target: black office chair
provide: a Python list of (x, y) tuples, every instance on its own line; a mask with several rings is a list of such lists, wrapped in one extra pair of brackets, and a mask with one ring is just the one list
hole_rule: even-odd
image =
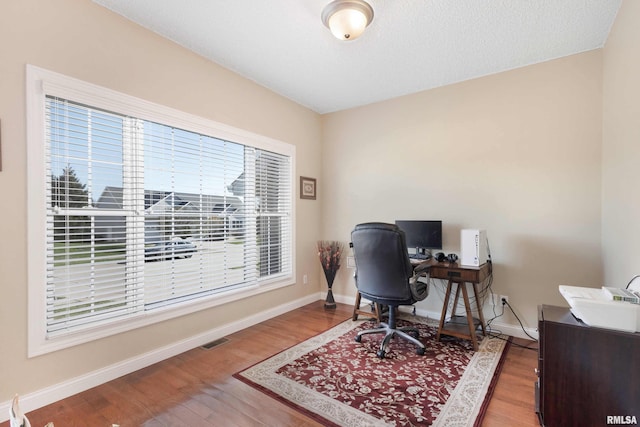
[[(414, 269), (409, 259), (404, 232), (394, 224), (378, 223), (364, 223), (356, 226), (351, 234), (351, 241), (356, 267), (355, 279), (358, 290), (362, 296), (376, 303), (388, 306), (388, 323), (381, 322), (377, 328), (359, 332), (355, 338), (356, 342), (361, 342), (362, 336), (366, 334), (384, 333), (385, 336), (377, 353), (378, 358), (384, 358), (390, 341), (395, 335), (418, 345), (417, 354), (421, 355), (425, 354), (425, 345), (418, 340), (419, 334), (417, 328), (407, 327), (396, 328), (396, 310), (399, 305), (412, 305), (416, 302), (425, 299), (429, 293), (428, 284), (417, 279), (421, 277), (428, 277), (429, 265), (419, 265)], [(414, 336), (408, 335), (410, 331)]]

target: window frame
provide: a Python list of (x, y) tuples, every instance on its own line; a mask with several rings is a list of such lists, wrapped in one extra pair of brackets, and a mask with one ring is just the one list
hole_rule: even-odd
[[(295, 182), (296, 149), (294, 145), (240, 129), (73, 78), (28, 64), (26, 69), (27, 133), (27, 221), (28, 267), (28, 357), (33, 357), (196, 312), (295, 284), (296, 270), (296, 221)], [(46, 271), (47, 265), (46, 242), (46, 149), (45, 100), (48, 95), (58, 97), (90, 106), (199, 133), (288, 156), (291, 162), (289, 174), (291, 217), (290, 244), (284, 249), (290, 254), (291, 274), (283, 274), (276, 278), (259, 279), (256, 284), (162, 307), (151, 311), (143, 311), (137, 315), (55, 337), (47, 337), (46, 326)]]

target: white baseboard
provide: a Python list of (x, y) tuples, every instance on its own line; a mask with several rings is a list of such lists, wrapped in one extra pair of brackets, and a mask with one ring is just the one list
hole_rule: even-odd
[[(538, 331), (534, 328), (522, 328), (518, 325), (515, 325), (498, 321), (493, 321), (490, 328), (494, 331), (498, 331), (502, 334), (525, 339), (529, 339), (533, 338), (538, 339)], [(441, 312), (437, 312), (416, 308), (416, 314), (420, 316), (432, 319), (439, 320), (441, 316)], [(350, 305), (355, 305), (355, 297), (334, 294), (334, 299), (338, 302)], [(399, 308), (401, 311), (411, 313), (412, 311), (412, 307), (404, 306)], [(488, 319), (486, 308), (484, 312), (485, 319)], [(326, 293), (324, 293), (322, 298), (326, 298)]]
[[(302, 298), (270, 309), (202, 333), (109, 366), (30, 393), (25, 394), (20, 396), (20, 407), (27, 417), (29, 412), (130, 373), (228, 335), (316, 301), (323, 297), (319, 294), (312, 294)], [(11, 401), (0, 402), (0, 422), (7, 422)]]
[[(326, 293), (310, 294), (305, 297), (270, 309), (188, 338), (106, 367), (30, 393), (25, 394), (20, 396), (20, 405), (23, 412), (27, 413), (55, 402), (148, 366), (223, 337), (321, 299), (326, 299)], [(520, 327), (500, 322), (493, 322), (492, 327), (507, 335), (529, 339)], [(0, 402), (0, 422), (7, 421), (11, 401)], [(351, 305), (355, 305), (355, 296), (333, 295), (336, 302)], [(416, 309), (416, 314), (436, 320), (440, 318), (440, 313), (420, 309)], [(526, 332), (537, 339), (538, 335), (536, 330), (527, 327)], [(412, 312), (410, 307), (402, 307), (403, 311)]]

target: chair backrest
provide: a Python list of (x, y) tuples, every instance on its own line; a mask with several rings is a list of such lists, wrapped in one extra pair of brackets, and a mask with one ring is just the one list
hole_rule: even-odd
[(356, 267), (356, 285), (359, 291), (365, 298), (387, 305), (413, 304), (416, 300), (412, 296), (409, 280), (413, 275), (413, 269), (408, 254), (404, 232), (394, 224), (380, 223), (364, 223), (356, 226), (351, 234), (351, 240)]

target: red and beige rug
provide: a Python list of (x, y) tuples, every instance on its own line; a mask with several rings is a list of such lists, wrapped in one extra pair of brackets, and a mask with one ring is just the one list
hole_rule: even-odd
[(240, 380), (295, 408), (325, 425), (350, 426), (470, 426), (479, 425), (496, 381), (509, 345), (505, 340), (485, 337), (481, 342), (477, 352), (473, 352), (470, 341), (444, 338), (440, 342), (436, 342), (437, 323), (417, 316), (409, 316), (398, 321), (399, 327), (412, 324), (420, 329), (420, 339), (426, 344), (426, 354), (418, 356), (413, 345), (401, 339), (393, 339), (383, 360), (375, 355), (383, 335), (364, 335), (360, 344), (354, 341), (357, 331), (374, 327), (373, 321), (346, 321), (329, 330), (273, 356), (235, 375)]

